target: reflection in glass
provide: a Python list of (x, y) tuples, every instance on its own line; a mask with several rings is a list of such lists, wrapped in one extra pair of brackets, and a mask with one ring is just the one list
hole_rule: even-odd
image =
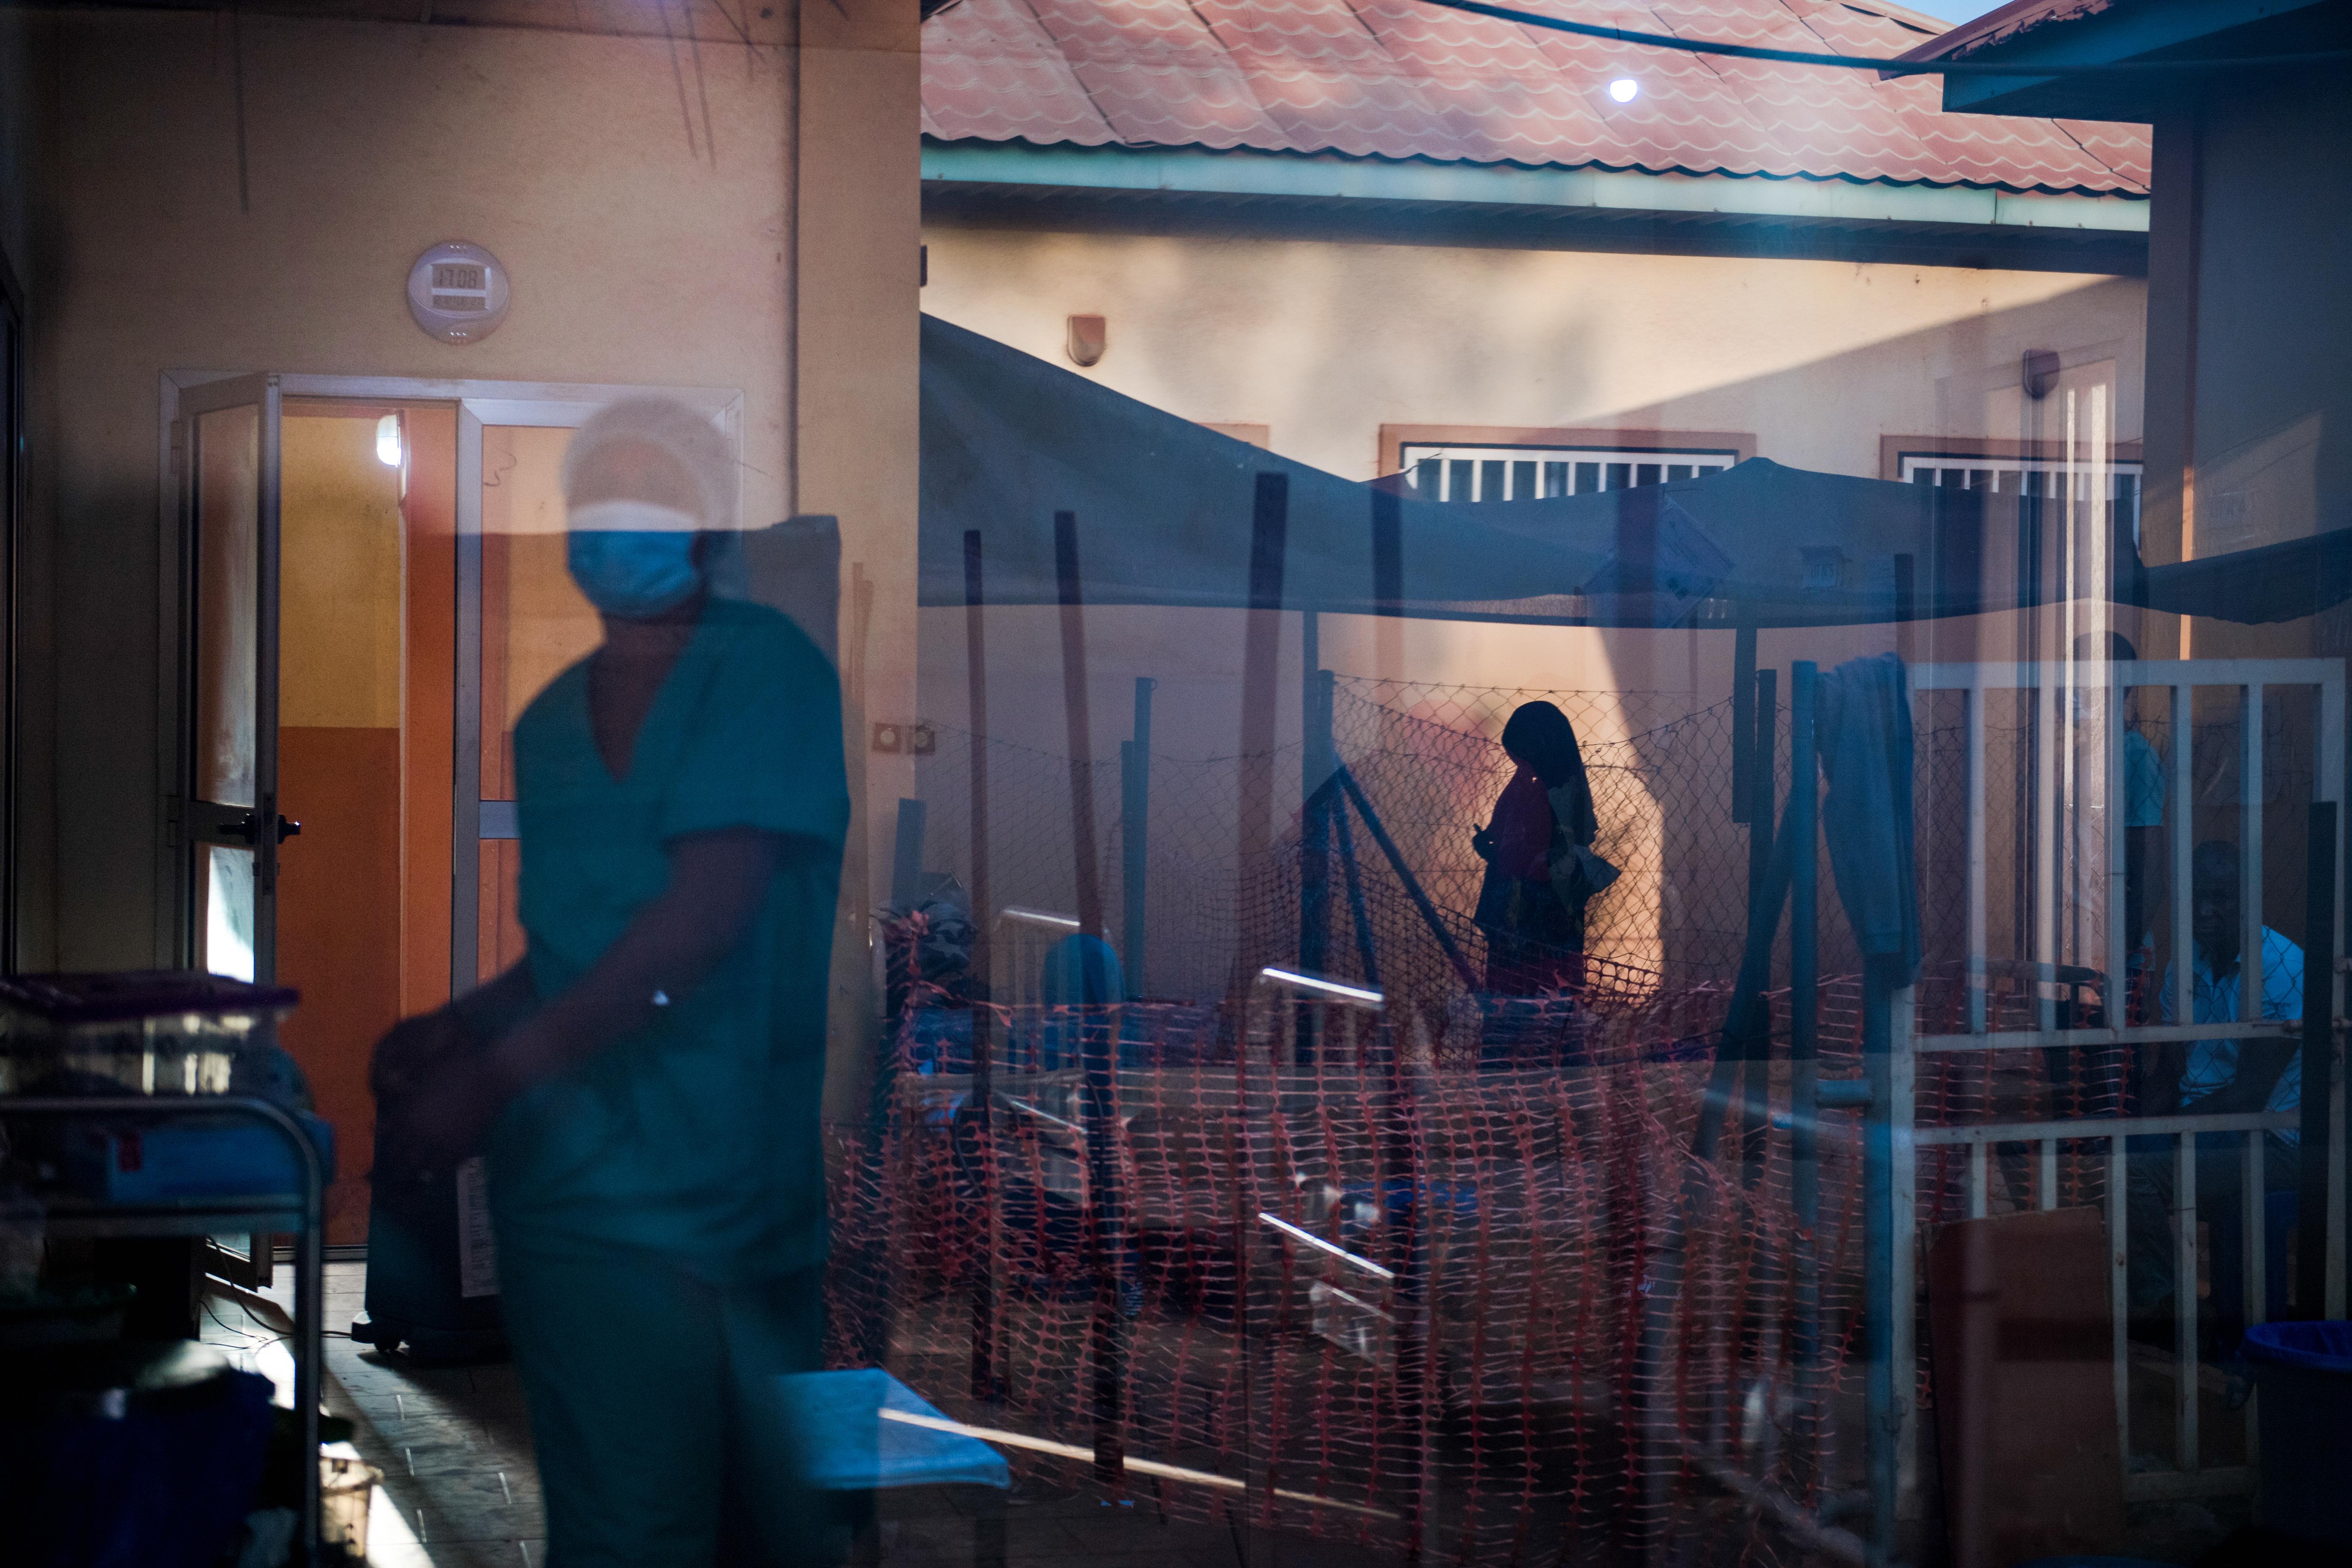
[(250, 405), (200, 414), (195, 422), (194, 539), (195, 542), (195, 796), (224, 805), (250, 806), (256, 804), (254, 775), (257, 735), (259, 409)]
[(572, 433), (567, 427), (491, 426), (484, 430), (482, 524), (483, 640), (481, 795), (488, 800), (513, 798), (512, 725), (532, 699), (558, 674), (597, 647), (603, 636), (595, 612), (573, 584), (565, 563), (565, 514), (561, 488), (562, 457)]
[(256, 978), (255, 858), (249, 850), (214, 845), (209, 849), (205, 903), (204, 966), (208, 973), (247, 982)]
[[(484, 429), (482, 513), (482, 654), (480, 797), (488, 801), (514, 798), (513, 723), (542, 689), (562, 670), (594, 649), (602, 640), (602, 623), (572, 581), (566, 562), (561, 460), (572, 431), (560, 427), (493, 426)], [(524, 936), (519, 921), (520, 857), (511, 840), (486, 840), (481, 844), (478, 931), (479, 973), (486, 981), (513, 965), (524, 953)]]

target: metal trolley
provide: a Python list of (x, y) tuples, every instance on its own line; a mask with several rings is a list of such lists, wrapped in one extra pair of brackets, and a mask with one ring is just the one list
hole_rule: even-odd
[(315, 1561), (320, 1534), (320, 1404), (322, 1368), (322, 1284), (325, 1171), (320, 1152), (293, 1113), (268, 1100), (243, 1095), (126, 1096), (0, 1096), (0, 1121), (137, 1119), (153, 1124), (188, 1117), (236, 1117), (264, 1123), (277, 1131), (293, 1149), (302, 1182), (299, 1192), (128, 1202), (44, 1194), (48, 1235), (60, 1237), (205, 1237), (222, 1233), (292, 1234), (295, 1237), (295, 1410), (302, 1438), (297, 1456), (300, 1561)]

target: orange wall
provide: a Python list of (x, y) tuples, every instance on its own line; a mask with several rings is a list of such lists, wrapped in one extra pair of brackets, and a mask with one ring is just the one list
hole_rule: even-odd
[(372, 1044), (400, 1016), (400, 731), (388, 728), (280, 728), (281, 796), (299, 814), (303, 832), (284, 846), (281, 861), (278, 973), (303, 994), (301, 1004), (286, 1024), (282, 1037), (309, 1079), (319, 1110), (337, 1129), (339, 1174), (329, 1199), (329, 1240), (338, 1243), (365, 1239), (373, 1120), (365, 1070)]

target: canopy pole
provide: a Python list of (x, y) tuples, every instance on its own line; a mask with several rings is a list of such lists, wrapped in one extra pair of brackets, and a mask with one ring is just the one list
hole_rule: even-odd
[[(1327, 789), (1325, 802), (1317, 809), (1327, 815), (1328, 823), (1336, 829), (1363, 984), (1376, 991), (1381, 987), (1376, 946), (1352, 834), (1342, 796), (1335, 790)], [(1383, 1027), (1391, 1026), (1392, 1021), (1384, 1021)]]
[(1384, 680), (1400, 677), (1403, 665), (1402, 627), (1398, 623), (1404, 615), (1401, 498), (1389, 490), (1375, 489), (1370, 493), (1371, 560), (1373, 594), (1376, 607), (1374, 674)]
[[(2318, 1319), (2327, 1316), (2329, 1199), (2330, 1161), (2319, 1152), (2331, 1149), (2334, 1133), (2335, 974), (2330, 959), (2336, 948), (2337, 805), (2323, 799), (2308, 806), (2305, 983), (2302, 1026), (2301, 1150), (2299, 1215), (2322, 1218), (2299, 1223), (2294, 1310), (2297, 1317)], [(2245, 1250), (2250, 1257), (2260, 1255), (2251, 1231)]]
[[(1749, 816), (1748, 906), (1752, 921), (1761, 904), (1772, 858), (1772, 825), (1776, 816), (1777, 703), (1777, 670), (1752, 671), (1753, 732), (1750, 748), (1751, 800)], [(1769, 1006), (1762, 1010), (1747, 1041), (1744, 1096), (1740, 1137), (1744, 1186), (1753, 1191), (1763, 1179), (1768, 1156), (1770, 1037)], [(1771, 919), (1777, 926), (1780, 902), (1775, 899)], [(1769, 990), (1769, 955), (1762, 981)]]
[(899, 799), (895, 834), (891, 902), (900, 910), (911, 911), (919, 897), (927, 813), (927, 803), (919, 797)]
[(1148, 990), (1146, 980), (1151, 700), (1156, 682), (1150, 677), (1136, 678), (1132, 739), (1122, 747), (1122, 900), (1124, 969), (1129, 999), (1139, 999)]
[(1253, 906), (1254, 882), (1267, 864), (1272, 841), (1274, 752), (1276, 748), (1276, 678), (1279, 663), (1288, 493), (1287, 475), (1264, 471), (1256, 476), (1252, 522), (1249, 597), (1244, 633), (1237, 825), (1237, 946), (1232, 983), (1237, 1027), (1244, 1022), (1246, 995), (1258, 969), (1269, 957), (1265, 912)]
[(1819, 1248), (1818, 1059), (1818, 763), (1816, 726), (1817, 665), (1799, 660), (1791, 668), (1791, 782), (1786, 829), (1790, 838), (1790, 1160), (1795, 1250), (1796, 1311), (1792, 1350), (1799, 1400), (1799, 1464), (1813, 1474), (1800, 1473), (1796, 1489), (1801, 1496), (1822, 1479), (1818, 1473), (1822, 1419)]
[[(1329, 958), (1330, 891), (1329, 883), (1329, 815), (1315, 804), (1329, 775), (1335, 748), (1332, 736), (1333, 676), (1320, 668), (1316, 612), (1304, 613), (1302, 714), (1303, 730), (1301, 856), (1298, 963), (1304, 973), (1326, 973)], [(1311, 1066), (1317, 1058), (1319, 1020), (1316, 1007), (1300, 1003), (1296, 1058), (1300, 1067)]]
[[(1736, 626), (1732, 698), (1733, 750), (1731, 777), (1731, 821), (1737, 824), (1754, 824), (1753, 747), (1756, 707), (1754, 688), (1757, 678), (1758, 630), (1754, 621), (1744, 613)], [(1755, 887), (1751, 874), (1750, 900), (1752, 904)], [(1771, 818), (1766, 816), (1767, 833)]]
[(974, 934), (971, 963), (971, 1088), (968, 1103), (978, 1154), (977, 1178), (982, 1187), (980, 1265), (972, 1281), (971, 1393), (975, 1400), (993, 1401), (1001, 1392), (994, 1366), (994, 1270), (999, 1247), (992, 1123), (992, 1015), (986, 983), (992, 973), (987, 746), (988, 735), (982, 533), (971, 529), (964, 534), (968, 689), (971, 731), (970, 788), (971, 908)]
[(1061, 644), (1069, 757), (1072, 838), (1079, 921), (1086, 935), (1099, 938), (1105, 931), (1093, 795), (1093, 768), (1086, 639), (1075, 512), (1065, 510), (1055, 512), (1056, 569), (1059, 593)]

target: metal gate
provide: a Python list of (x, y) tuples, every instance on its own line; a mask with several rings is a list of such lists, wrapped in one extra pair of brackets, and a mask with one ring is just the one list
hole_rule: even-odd
[[(2303, 1080), (2326, 1105), (2324, 1307), (2331, 1319), (2345, 1313), (2343, 998), (2342, 819), (2345, 760), (2345, 668), (2339, 658), (1916, 665), (1909, 672), (1914, 693), (1958, 692), (1966, 705), (1966, 962), (1960, 1032), (1922, 1035), (1914, 989), (1893, 993), (1885, 1075), (1863, 1112), (1874, 1142), (1889, 1152), (1891, 1233), (1868, 1237), (1885, 1263), (1872, 1272), (1871, 1316), (1893, 1327), (1888, 1356), (1896, 1451), (1874, 1478), (1879, 1519), (1911, 1510), (1917, 1490), (1916, 1313), (1920, 1157), (1942, 1146), (1967, 1148), (1966, 1205), (1971, 1217), (1990, 1210), (1991, 1159), (2005, 1149), (2038, 1159), (2038, 1206), (2057, 1207), (2061, 1150), (2104, 1156), (2116, 1407), (2126, 1501), (2250, 1490), (2255, 1471), (2251, 1405), (2245, 1466), (2209, 1469), (2200, 1460), (2195, 1135), (2236, 1131), (2245, 1135), (2245, 1321), (2267, 1320), (2263, 1156), (2265, 1133), (2299, 1124), (2298, 1112), (2060, 1119), (2028, 1117), (1982, 1125), (1918, 1126), (1917, 1077), (1922, 1059), (1942, 1053), (2131, 1047), (2174, 1042), (2299, 1037), (2324, 1049), (2326, 1070), (2307, 1067)], [(2329, 915), (2305, 970), (2325, 1016), (2298, 1022), (2263, 1019), (2265, 692), (2316, 688), (2312, 740), (2312, 833)], [(2169, 1138), (2172, 1146), (2176, 1418), (2175, 1468), (2131, 1471), (2126, 1139)], [(2242, 932), (2239, 1018), (2196, 1023), (2190, 873), (2196, 798), (2194, 691), (2219, 688), (2240, 692), (2236, 777)], [(2166, 691), (2169, 726), (2163, 858), (2168, 867), (2171, 1024), (2134, 1020), (2126, 998), (2137, 936), (2126, 927), (2126, 693), (2137, 688)], [(2032, 989), (2032, 1027), (1996, 1028), (1990, 1002), (1998, 963), (1990, 956), (1988, 694), (2006, 690), (2032, 719), (2020, 769), (2021, 853), (2009, 868), (2028, 952), (2021, 968)], [(2061, 994), (2086, 983), (2096, 997), (2096, 1027), (2070, 1016)]]

